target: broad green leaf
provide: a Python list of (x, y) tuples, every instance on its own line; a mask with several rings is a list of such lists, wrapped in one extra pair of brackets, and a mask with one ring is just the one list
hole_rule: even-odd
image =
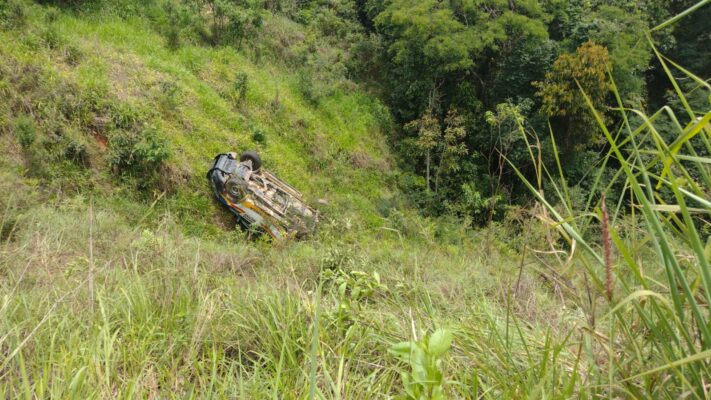
[(413, 347), (416, 347), (415, 343), (408, 341), (402, 342), (392, 345), (387, 351), (404, 361), (410, 362), (411, 354), (413, 351)]
[(453, 338), (452, 333), (445, 329), (438, 329), (433, 333), (429, 339), (428, 345), (428, 349), (429, 353), (435, 357), (438, 357), (446, 353), (449, 349), (451, 345)]

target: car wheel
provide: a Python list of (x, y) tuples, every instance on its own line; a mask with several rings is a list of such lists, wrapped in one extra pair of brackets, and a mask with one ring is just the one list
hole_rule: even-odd
[(246, 151), (241, 154), (240, 158), (240, 162), (245, 162), (243, 161), (250, 160), (252, 163), (252, 170), (255, 171), (259, 170), (261, 167), (261, 159), (257, 152), (251, 151)]

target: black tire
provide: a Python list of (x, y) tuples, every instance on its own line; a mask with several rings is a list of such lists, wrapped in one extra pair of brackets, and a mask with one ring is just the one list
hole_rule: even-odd
[(244, 151), (240, 156), (240, 162), (242, 162), (247, 160), (251, 160), (252, 164), (252, 170), (255, 171), (259, 170), (261, 167), (261, 159), (257, 152), (251, 151)]

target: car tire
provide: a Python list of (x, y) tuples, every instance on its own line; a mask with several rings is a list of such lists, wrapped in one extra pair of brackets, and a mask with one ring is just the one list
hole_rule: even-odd
[(240, 156), (240, 162), (245, 162), (243, 161), (250, 160), (252, 163), (252, 170), (254, 171), (258, 171), (261, 167), (261, 159), (257, 152), (251, 151), (244, 151)]

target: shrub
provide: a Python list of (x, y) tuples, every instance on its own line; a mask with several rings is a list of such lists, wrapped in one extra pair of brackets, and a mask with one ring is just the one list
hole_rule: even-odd
[(42, 31), (41, 35), (41, 39), (43, 44), (50, 49), (56, 49), (60, 47), (64, 42), (64, 40), (60, 34), (55, 26), (50, 24)]
[(165, 29), (166, 45), (169, 49), (174, 50), (178, 49), (180, 46), (180, 37), (182, 28), (177, 5), (172, 2), (166, 2), (163, 7), (163, 11), (166, 17), (166, 25)]
[(282, 109), (282, 103), (280, 98), (280, 94), (279, 87), (277, 86), (274, 97), (270, 103), (270, 106), (273, 112), (280, 112)]
[(4, 1), (0, 2), (0, 26), (11, 28), (20, 28), (26, 25), (27, 15), (26, 6), (17, 0), (12, 0), (8, 1)]
[(34, 142), (37, 136), (35, 123), (33, 119), (27, 116), (20, 116), (15, 123), (15, 132), (17, 136), (19, 142), (23, 149), (28, 149)]
[(402, 371), (401, 373), (405, 394), (400, 398), (409, 399), (445, 399), (444, 391), (445, 381), (442, 369), (442, 358), (449, 352), (453, 338), (452, 333), (444, 329), (439, 329), (418, 341), (407, 341), (394, 344), (387, 350), (402, 362), (409, 364), (411, 372)]
[(59, 9), (56, 8), (51, 6), (49, 6), (45, 8), (45, 10), (44, 19), (46, 24), (51, 24), (55, 22), (59, 19), (60, 13)]
[(64, 156), (68, 159), (76, 163), (84, 166), (88, 165), (89, 161), (89, 157), (86, 144), (83, 143), (76, 140), (70, 139), (66, 145)]
[(229, 2), (217, 0), (207, 0), (206, 4), (212, 17), (211, 31), (213, 44), (225, 44), (240, 47), (244, 39), (248, 39), (256, 36), (263, 24), (263, 19), (259, 10), (242, 7)]
[(257, 143), (262, 145), (266, 145), (267, 141), (267, 137), (266, 134), (261, 128), (257, 127), (252, 127), (251, 132), (252, 130), (252, 140)]
[(166, 46), (171, 50), (177, 50), (180, 46), (180, 30), (178, 26), (174, 25), (169, 25), (166, 32)]
[(150, 185), (156, 177), (157, 170), (161, 165), (169, 156), (169, 152), (165, 142), (159, 138), (154, 128), (143, 129), (140, 133), (132, 131), (117, 131), (112, 134), (109, 140), (109, 165), (120, 174), (140, 178), (139, 188), (144, 188)]
[(77, 165), (84, 167), (88, 167), (90, 164), (90, 159), (89, 146), (84, 135), (79, 131), (71, 129), (72, 130), (67, 129), (63, 135), (63, 141), (62, 154), (63, 158), (72, 162)]
[(239, 72), (236, 76), (233, 87), (235, 103), (240, 104), (245, 100), (249, 85), (248, 82), (248, 75), (243, 72)]
[(180, 88), (175, 82), (171, 81), (161, 81), (159, 84), (159, 92), (158, 101), (164, 110), (169, 111), (173, 111), (177, 109), (179, 103), (180, 97)]
[(141, 106), (137, 106), (133, 104), (123, 102), (107, 101), (102, 99), (98, 99), (97, 107), (102, 113), (108, 115), (114, 128), (120, 130), (128, 130), (137, 131), (141, 129), (143, 122), (149, 119), (153, 111)]

